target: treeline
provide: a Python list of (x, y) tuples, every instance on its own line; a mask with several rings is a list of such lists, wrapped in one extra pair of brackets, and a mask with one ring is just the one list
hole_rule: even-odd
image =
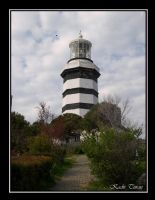
[[(11, 112), (11, 125), (10, 129), (11, 143), (11, 190), (16, 191), (33, 191), (48, 190), (54, 183), (56, 178), (66, 167), (71, 165), (72, 161), (65, 157), (74, 153), (82, 153), (79, 145), (65, 145), (65, 141), (69, 141), (68, 140), (73, 131), (79, 130), (81, 117), (77, 115), (71, 114), (66, 114), (62, 116), (54, 117), (51, 113), (50, 108), (43, 102), (41, 102), (38, 107), (38, 118), (35, 122), (31, 124), (27, 121), (26, 121), (24, 116), (19, 113), (15, 112)], [(64, 145), (61, 144), (60, 141), (64, 141)]]
[[(83, 118), (74, 114), (66, 114), (55, 117), (50, 111), (49, 107), (43, 102), (39, 104), (38, 111), (38, 119), (32, 124), (26, 121), (24, 117), (20, 114), (15, 112), (11, 112), (11, 189), (20, 191), (25, 190), (48, 190), (49, 185), (55, 181), (56, 173), (57, 169), (65, 163), (65, 156), (69, 153), (86, 153), (91, 162), (92, 173), (98, 177), (101, 187), (95, 188), (102, 190), (109, 190), (111, 184), (129, 184), (142, 185), (142, 189), (146, 190), (146, 148), (145, 141), (140, 138), (142, 131), (142, 127), (136, 126), (127, 122), (126, 114), (128, 113), (129, 107), (128, 101), (123, 102), (123, 107), (119, 108), (120, 99), (108, 98), (101, 103), (94, 106), (92, 108)], [(77, 145), (62, 145), (59, 141), (67, 141), (73, 133), (81, 133), (82, 142)]]
[(137, 125), (130, 122), (127, 119), (125, 110), (128, 106), (124, 104), (124, 116), (122, 116), (122, 112), (117, 103), (113, 98), (110, 102), (106, 101), (96, 105), (85, 115), (83, 122), (85, 125), (85, 131), (83, 131), (82, 136), (83, 136), (81, 144), (82, 144), (82, 149), (87, 155), (90, 160), (92, 172), (99, 180), (90, 185), (89, 189), (114, 191), (112, 190), (133, 191), (146, 191), (146, 165), (147, 167), (146, 158), (146, 145), (145, 140), (140, 137), (143, 131), (142, 126)]

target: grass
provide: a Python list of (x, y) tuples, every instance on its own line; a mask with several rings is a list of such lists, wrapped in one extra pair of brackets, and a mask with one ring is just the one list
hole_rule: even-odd
[(65, 157), (64, 161), (62, 165), (55, 165), (54, 168), (53, 168), (56, 179), (60, 179), (66, 171), (67, 169), (71, 168), (74, 162), (74, 160), (73, 156), (68, 156), (70, 157)]
[(37, 155), (39, 156), (33, 155), (23, 155), (15, 158), (11, 158), (11, 163), (16, 164), (22, 165), (24, 166), (28, 166), (36, 164), (38, 164), (38, 165), (42, 163), (43, 162), (45, 162), (52, 159), (51, 157), (42, 155)]
[(52, 171), (53, 171), (55, 181), (53, 182), (51, 182), (50, 187), (47, 189), (49, 189), (55, 185), (56, 183), (56, 181), (60, 180), (66, 171), (73, 166), (74, 160), (75, 160), (73, 155), (69, 156), (67, 156), (64, 158), (64, 162), (61, 164), (59, 164), (55, 165)]
[(109, 188), (99, 180), (97, 179), (93, 181), (89, 183), (89, 185), (84, 189), (87, 191), (109, 191)]

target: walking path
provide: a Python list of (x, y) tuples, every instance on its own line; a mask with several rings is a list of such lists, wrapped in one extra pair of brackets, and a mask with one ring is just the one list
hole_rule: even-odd
[(52, 191), (83, 191), (86, 189), (84, 189), (88, 184), (94, 177), (91, 175), (90, 171), (88, 157), (87, 159), (86, 155), (77, 155), (76, 158), (75, 162), (72, 167), (72, 168), (69, 169), (64, 175), (56, 184), (52, 189)]

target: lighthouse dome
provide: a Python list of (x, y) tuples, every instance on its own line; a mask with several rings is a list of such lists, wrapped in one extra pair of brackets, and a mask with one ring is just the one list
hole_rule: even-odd
[(91, 61), (91, 51), (92, 43), (89, 41), (85, 39), (83, 39), (83, 37), (81, 33), (81, 32), (80, 30), (79, 37), (76, 39), (71, 41), (69, 45), (70, 51), (70, 60), (68, 61), (75, 59), (90, 59)]

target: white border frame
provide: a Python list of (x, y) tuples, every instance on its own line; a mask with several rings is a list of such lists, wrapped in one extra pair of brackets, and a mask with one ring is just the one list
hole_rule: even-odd
[[(9, 193), (148, 193), (148, 9), (97, 9), (99, 10), (95, 9), (9, 9)], [(146, 65), (145, 83), (145, 106), (146, 110), (145, 117), (146, 126), (145, 133), (146, 131), (145, 137), (147, 149), (147, 185), (146, 183), (147, 190), (145, 191), (87, 191), (89, 192), (85, 191), (12, 191), (10, 190), (11, 186), (10, 179), (11, 175), (10, 168), (10, 158), (11, 160), (10, 151), (10, 118), (11, 108), (10, 104), (11, 100), (10, 101), (11, 89), (11, 11), (34, 11), (56, 11), (54, 12), (61, 11), (121, 11), (119, 12), (128, 11), (144, 11), (146, 12), (146, 16), (145, 26), (146, 30), (145, 31), (146, 35), (145, 36), (145, 52), (146, 50), (145, 56), (146, 62), (145, 60)]]

